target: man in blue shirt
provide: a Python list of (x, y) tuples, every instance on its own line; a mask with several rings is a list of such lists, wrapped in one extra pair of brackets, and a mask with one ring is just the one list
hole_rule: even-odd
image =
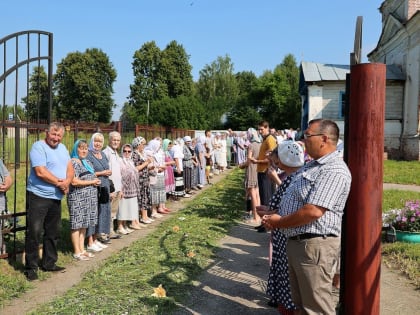
[(38, 251), (42, 231), (43, 233), (43, 251), (41, 263), (41, 268), (45, 271), (62, 271), (65, 269), (56, 265), (58, 257), (57, 250), (57, 244), (60, 233), (61, 223), (61, 200), (68, 191), (70, 183), (74, 175), (74, 170), (71, 163), (69, 153), (65, 146), (61, 143), (64, 133), (64, 127), (61, 123), (53, 122), (46, 131), (46, 136), (45, 140), (40, 140), (34, 143), (30, 152), (30, 156), (31, 168), (27, 188), (27, 216), (25, 244), (25, 274), (28, 280), (32, 281), (38, 278), (37, 274), (39, 257)]

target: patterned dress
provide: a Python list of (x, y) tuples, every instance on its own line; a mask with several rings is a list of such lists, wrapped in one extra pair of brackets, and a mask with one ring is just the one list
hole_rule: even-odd
[[(267, 286), (267, 294), (270, 296), (271, 300), (278, 303), (281, 314), (293, 314), (293, 312), (296, 308), (292, 301), (289, 277), (288, 264), (288, 260), (286, 252), (287, 239), (283, 233), (278, 229), (274, 229), (271, 233), (272, 243), (272, 259)], [(271, 199), (269, 206), (270, 209), (278, 209), (279, 204), (281, 199), (292, 180), (293, 174), (285, 179)]]
[[(71, 185), (67, 198), (67, 202), (69, 210), (71, 230), (76, 230), (82, 228), (88, 228), (88, 226), (96, 226), (98, 219), (98, 210), (97, 187), (93, 185), (76, 187)], [(71, 161), (75, 172), (75, 176), (81, 180), (91, 180), (95, 179), (95, 175), (91, 173), (80, 163), (73, 159)]]
[[(245, 188), (257, 188), (258, 186), (257, 165), (258, 164), (251, 163), (247, 166), (245, 176)], [(257, 142), (252, 142), (248, 148), (248, 150), (252, 151), (252, 157), (257, 158), (258, 156), (261, 145), (261, 143)]]
[[(147, 167), (145, 167), (139, 171), (139, 180), (138, 193), (137, 195), (139, 210), (151, 210), (150, 190), (149, 177), (149, 172)], [(146, 158), (142, 155), (136, 150), (133, 151), (132, 159), (135, 166), (142, 164), (146, 161)]]
[(139, 189), (139, 174), (137, 170), (134, 165), (132, 160), (128, 160), (124, 157), (121, 167), (122, 189), (123, 197), (120, 201), (117, 216), (117, 220), (129, 220), (127, 221), (137, 220), (139, 217), (138, 204), (137, 197)]
[[(111, 206), (110, 201), (106, 203), (98, 203), (98, 222), (94, 230), (90, 225), (86, 234), (88, 236), (95, 234), (104, 234), (108, 235), (110, 233), (111, 217)], [(91, 162), (96, 173), (109, 169), (109, 164), (105, 154), (101, 151), (101, 159), (96, 158), (90, 150), (88, 153), (87, 160)], [(101, 181), (101, 187), (105, 187), (109, 194), (110, 188), (110, 184), (109, 180), (107, 176), (100, 176), (98, 177)]]

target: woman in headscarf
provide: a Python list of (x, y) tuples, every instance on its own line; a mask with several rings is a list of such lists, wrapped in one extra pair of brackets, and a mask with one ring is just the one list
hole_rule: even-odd
[(94, 226), (97, 224), (98, 216), (98, 207), (97, 188), (102, 182), (95, 176), (95, 172), (91, 163), (86, 159), (88, 152), (88, 146), (86, 140), (80, 139), (75, 142), (71, 155), (71, 160), (75, 173), (74, 177), (72, 180), (67, 198), (71, 231), (71, 239), (74, 251), (73, 258), (83, 261), (95, 256), (85, 251), (84, 243), (86, 230), (89, 225)]
[(93, 166), (96, 177), (100, 179), (101, 183), (99, 188), (98, 207), (98, 221), (96, 226), (89, 226), (87, 230), (88, 242), (88, 251), (97, 252), (104, 250), (103, 249), (109, 247), (104, 243), (110, 243), (109, 238), (111, 220), (110, 191), (110, 186), (109, 177), (111, 174), (108, 161), (105, 155), (102, 151), (104, 144), (104, 136), (100, 133), (94, 133), (91, 138), (89, 145), (89, 149), (87, 158)]
[(192, 140), (190, 136), (185, 136), (183, 139), (184, 144), (183, 147), (183, 162), (182, 160), (183, 166), (183, 176), (185, 192), (188, 194), (193, 194), (192, 190), (194, 186), (193, 182), (194, 160), (192, 145)]
[[(172, 141), (168, 139), (164, 139), (162, 144), (162, 148), (165, 156), (165, 165), (167, 166), (165, 170), (165, 190), (167, 194), (167, 198), (171, 196), (172, 196), (173, 193), (175, 189), (175, 183), (173, 167), (175, 165), (175, 161), (172, 158), (169, 151), (172, 147)], [(169, 209), (165, 207), (165, 211), (169, 212)]]
[(155, 181), (150, 183), (150, 192), (152, 208), (151, 217), (154, 219), (162, 217), (162, 214), (168, 213), (163, 209), (165, 208), (166, 196), (165, 183), (164, 172), (166, 168), (163, 150), (161, 148), (161, 143), (160, 139), (156, 139), (151, 140), (144, 150), (146, 156), (152, 157), (154, 161), (154, 172), (156, 177)]
[(247, 157), (246, 161), (239, 165), (240, 168), (246, 168), (245, 179), (244, 183), (246, 191), (246, 197), (250, 199), (251, 203), (251, 218), (248, 223), (259, 224), (260, 222), (260, 218), (257, 212), (256, 207), (260, 205), (260, 199), (258, 185), (257, 164), (252, 163), (252, 159), (258, 157), (259, 152), (261, 144), (261, 140), (257, 131), (253, 128), (249, 128), (247, 132), (247, 137), (250, 144), (247, 150)]
[(132, 142), (133, 151), (132, 158), (134, 164), (139, 174), (139, 186), (137, 194), (138, 204), (138, 208), (140, 212), (140, 222), (144, 224), (149, 224), (153, 222), (149, 217), (148, 213), (151, 209), (150, 191), (149, 178), (149, 166), (152, 170), (154, 158), (150, 157), (146, 157), (144, 151), (146, 140), (140, 136), (135, 138)]
[(174, 168), (175, 186), (174, 196), (177, 197), (183, 197), (187, 198), (192, 196), (190, 195), (185, 193), (183, 174), (183, 160), (184, 156), (183, 151), (183, 140), (179, 138), (175, 141), (175, 142), (170, 151), (170, 153), (175, 162)]
[[(270, 200), (269, 207), (262, 205), (257, 208), (259, 214), (264, 220), (271, 215), (278, 213), (283, 216), (279, 207), (282, 198), (297, 172), (305, 164), (304, 149), (300, 144), (292, 140), (285, 140), (280, 143), (276, 149), (272, 151), (270, 158), (273, 166), (267, 170), (268, 176), (278, 185), (278, 189), (273, 195)], [(292, 301), (288, 265), (288, 258), (286, 252), (287, 239), (280, 229), (273, 229), (271, 233), (271, 239), (272, 251), (270, 269), (267, 285), (267, 293), (270, 297), (269, 305), (278, 307), (279, 312), (286, 315), (293, 314), (296, 307)], [(283, 173), (279, 177), (276, 168), (282, 169)]]
[(198, 164), (197, 167), (197, 186), (199, 189), (203, 188), (206, 182), (206, 176), (205, 172), (206, 166), (206, 161), (205, 154), (206, 156), (205, 140), (205, 136), (203, 135), (198, 137), (197, 142), (195, 148), (195, 152), (197, 159)]
[[(136, 230), (140, 229), (138, 205), (137, 195), (139, 188), (139, 175), (132, 159), (133, 150), (131, 144), (124, 144), (121, 149), (122, 161), (121, 168), (122, 190), (122, 197), (119, 203), (119, 210), (117, 214), (117, 219), (118, 223), (117, 232), (119, 234), (128, 234), (127, 228)], [(132, 222), (130, 226), (128, 226), (128, 222)]]

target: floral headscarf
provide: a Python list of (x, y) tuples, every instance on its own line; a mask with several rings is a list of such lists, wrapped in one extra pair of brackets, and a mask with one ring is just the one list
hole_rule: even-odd
[(135, 138), (134, 138), (132, 142), (132, 147), (133, 149), (137, 149), (137, 148), (141, 143), (146, 141), (145, 138), (144, 138), (140, 136), (139, 136)]

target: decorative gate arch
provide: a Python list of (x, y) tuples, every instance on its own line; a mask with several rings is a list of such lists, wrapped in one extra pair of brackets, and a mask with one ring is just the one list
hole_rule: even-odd
[[(23, 243), (17, 241), (17, 233), (26, 230), (25, 221), (21, 219), (26, 216), (26, 193), (17, 193), (17, 185), (26, 185), (29, 171), (28, 158), (28, 147), (33, 143), (29, 141), (29, 134), (33, 138), (39, 138), (39, 130), (45, 129), (45, 125), (51, 121), (53, 70), (53, 33), (37, 30), (28, 30), (8, 35), (0, 40), (0, 104), (1, 108), (0, 117), (0, 156), (14, 179), (14, 184), (7, 193), (6, 210), (0, 209), (0, 258), (11, 258), (16, 259), (16, 254), (23, 250)], [(30, 76), (31, 68), (42, 66), (47, 69), (48, 92), (48, 121), (40, 122), (39, 117), (34, 121), (22, 120), (18, 110), (22, 111), (21, 105), (28, 96), (31, 85)], [(38, 93), (35, 111), (39, 113), (41, 97)], [(21, 162), (26, 166), (26, 172), (22, 176)], [(9, 238), (9, 242), (4, 242), (5, 238)]]

